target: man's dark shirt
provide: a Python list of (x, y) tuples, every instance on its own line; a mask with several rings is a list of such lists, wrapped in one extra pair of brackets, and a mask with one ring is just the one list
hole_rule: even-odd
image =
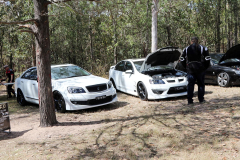
[(188, 72), (190, 72), (187, 65), (190, 62), (201, 62), (203, 65), (205, 69), (205, 70), (209, 67), (210, 63), (210, 59), (208, 60), (205, 59), (205, 58), (210, 55), (209, 54), (207, 47), (201, 45), (195, 46), (197, 45), (193, 44), (187, 47), (183, 50), (183, 53), (181, 57), (181, 64), (182, 64), (184, 68), (186, 68)]
[(6, 71), (6, 75), (8, 78), (8, 84), (11, 80), (11, 75), (13, 75), (13, 79), (12, 82), (14, 82), (14, 71), (12, 69), (8, 69), (10, 70)]

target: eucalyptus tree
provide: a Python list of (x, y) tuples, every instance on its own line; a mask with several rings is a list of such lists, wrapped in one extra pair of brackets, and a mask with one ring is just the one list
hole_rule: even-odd
[[(50, 47), (49, 27), (48, 6), (50, 4), (62, 2), (71, 1), (72, 0), (62, 0), (58, 1), (50, 0), (52, 1), (44, 0), (33, 0), (34, 10), (34, 18), (26, 20), (14, 22), (1, 22), (1, 24), (19, 24), (21, 28), (26, 28), (26, 30), (21, 30), (27, 32), (34, 34), (35, 38), (36, 50), (36, 59), (38, 79), (39, 98), (40, 114), (40, 126), (42, 127), (51, 126), (57, 123), (55, 112), (55, 108), (53, 103), (53, 99), (51, 83), (51, 78), (48, 78), (51, 76)], [(17, 0), (15, 0), (15, 2), (20, 2)]]
[(153, 52), (157, 50), (158, 39), (157, 32), (157, 21), (158, 17), (157, 19), (158, 11), (158, 6), (159, 0), (153, 0), (152, 13), (152, 33), (151, 31), (152, 35), (152, 43), (151, 52)]

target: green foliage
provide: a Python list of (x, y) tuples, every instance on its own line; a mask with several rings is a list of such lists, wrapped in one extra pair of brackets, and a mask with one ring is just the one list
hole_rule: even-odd
[[(106, 73), (111, 65), (114, 65), (114, 61), (118, 61), (128, 58), (140, 58), (150, 52), (151, 40), (151, 10), (152, 0), (129, 0), (125, 1), (115, 0), (96, 2), (84, 1), (74, 1), (49, 5), (49, 14), (51, 46), (51, 59), (53, 64), (68, 63), (74, 63), (96, 74), (102, 75)], [(159, 0), (158, 23), (158, 48), (164, 47), (170, 45), (179, 47), (183, 49), (189, 44), (189, 40), (191, 36), (198, 36), (201, 44), (206, 45), (212, 53), (217, 51), (216, 46), (221, 43), (220, 51), (224, 52), (231, 46), (236, 44), (239, 39), (239, 25), (234, 25), (239, 23), (239, 0), (188, 0), (184, 1), (176, 0)], [(32, 46), (34, 42), (33, 34), (20, 32), (17, 25), (0, 25), (0, 45), (2, 46), (1, 55), (2, 55), (1, 66), (10, 62), (10, 57), (12, 54), (15, 68), (20, 72), (26, 68), (32, 66)], [(29, 0), (24, 1), (20, 0), (16, 0), (14, 4), (6, 5), (0, 8), (0, 21), (21, 21), (34, 18), (34, 11), (33, 2)]]

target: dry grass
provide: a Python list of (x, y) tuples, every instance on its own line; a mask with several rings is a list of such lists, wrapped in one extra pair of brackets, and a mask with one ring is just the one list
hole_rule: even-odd
[[(205, 97), (208, 102), (204, 104), (198, 104), (195, 96), (195, 104), (192, 108), (187, 105), (186, 97), (144, 102), (137, 98), (123, 93), (118, 92), (119, 102), (109, 105), (91, 109), (73, 112), (69, 112), (64, 114), (57, 113), (58, 125), (50, 128), (38, 128), (39, 120), (38, 107), (30, 105), (23, 107), (18, 106), (14, 100), (9, 101), (12, 133), (9, 135), (0, 135), (0, 159), (87, 159), (156, 159), (199, 160), (240, 159), (240, 102), (240, 87), (224, 88), (216, 86), (206, 86), (207, 91)], [(1, 96), (0, 100), (4, 100)]]

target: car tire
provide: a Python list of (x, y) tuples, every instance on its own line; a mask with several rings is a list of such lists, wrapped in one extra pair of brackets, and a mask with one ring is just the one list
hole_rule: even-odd
[(58, 112), (63, 113), (67, 112), (66, 111), (66, 106), (65, 101), (61, 93), (60, 93), (56, 91), (56, 92), (53, 93), (54, 102), (55, 108), (56, 108)]
[(17, 101), (21, 106), (25, 106), (27, 103), (25, 99), (24, 95), (20, 89), (18, 89), (17, 92)]
[(117, 92), (118, 90), (113, 79), (109, 80), (112, 82), (113, 86), (116, 90)]
[(217, 79), (217, 84), (222, 87), (228, 87), (230, 84), (230, 75), (229, 77), (228, 73), (224, 72), (222, 72), (218, 74)]
[(148, 93), (146, 88), (143, 82), (139, 82), (137, 86), (137, 90), (139, 98), (144, 101), (148, 100)]

